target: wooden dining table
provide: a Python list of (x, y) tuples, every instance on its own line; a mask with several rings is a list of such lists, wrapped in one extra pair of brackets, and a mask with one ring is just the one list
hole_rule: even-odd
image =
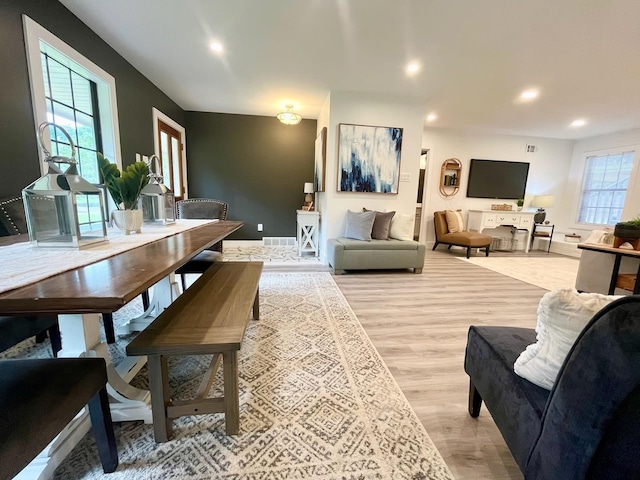
[[(140, 330), (180, 294), (180, 288), (175, 279), (175, 270), (196, 255), (242, 227), (241, 221), (219, 221), (204, 224), (132, 249), (81, 267), (70, 270), (0, 293), (0, 315), (13, 315), (47, 313), (58, 314), (62, 340), (62, 349), (58, 356), (71, 357), (104, 357), (107, 364), (108, 386), (113, 421), (143, 420), (146, 424), (152, 422), (149, 391), (133, 387), (129, 383), (146, 361), (146, 357), (126, 357), (117, 366), (112, 362), (107, 345), (100, 337), (100, 314), (115, 312), (152, 286), (153, 294), (150, 307), (130, 330)], [(29, 468), (34, 469), (26, 478), (50, 474), (88, 430), (90, 426), (87, 415), (74, 420)], [(42, 419), (46, 422), (46, 411)]]

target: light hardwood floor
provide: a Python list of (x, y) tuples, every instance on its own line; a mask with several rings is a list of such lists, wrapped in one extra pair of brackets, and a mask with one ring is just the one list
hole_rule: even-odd
[[(470, 325), (503, 325), (535, 327), (537, 305), (545, 290), (456, 259), (463, 252), (443, 250), (434, 252), (428, 251), (423, 272), (420, 276), (407, 272), (355, 272), (333, 277), (343, 293), (456, 478), (460, 480), (470, 479), (519, 479), (523, 478), (501, 435), (484, 406), (479, 418), (473, 420), (467, 412), (468, 378), (463, 369), (463, 363), (467, 332)], [(265, 271), (286, 270), (286, 267), (265, 267)], [(531, 255), (550, 255), (542, 252), (531, 252)]]

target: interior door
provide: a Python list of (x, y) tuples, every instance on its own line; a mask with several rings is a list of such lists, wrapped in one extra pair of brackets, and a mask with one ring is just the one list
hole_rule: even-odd
[(185, 180), (182, 174), (184, 170), (184, 150), (182, 136), (180, 132), (158, 118), (158, 131), (160, 151), (160, 157), (162, 165), (162, 172), (164, 184), (173, 190), (176, 200), (183, 200), (186, 191), (185, 186)]

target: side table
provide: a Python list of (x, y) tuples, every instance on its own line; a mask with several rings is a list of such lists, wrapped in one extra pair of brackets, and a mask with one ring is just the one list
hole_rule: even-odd
[(298, 255), (300, 256), (304, 253), (314, 253), (317, 258), (319, 254), (318, 237), (320, 213), (316, 211), (297, 210), (297, 233)]
[[(530, 249), (533, 248), (535, 238), (548, 238), (549, 240), (548, 248), (547, 253), (551, 252), (550, 251), (551, 243), (554, 231), (555, 225), (551, 224), (537, 224), (535, 222), (532, 228), (530, 244)], [(541, 231), (538, 229), (544, 229)]]

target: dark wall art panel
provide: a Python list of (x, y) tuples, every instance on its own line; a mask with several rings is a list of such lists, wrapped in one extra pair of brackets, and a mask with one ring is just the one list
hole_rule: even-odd
[(403, 132), (402, 128), (339, 124), (338, 192), (368, 192), (397, 194), (400, 170), (400, 163)]

